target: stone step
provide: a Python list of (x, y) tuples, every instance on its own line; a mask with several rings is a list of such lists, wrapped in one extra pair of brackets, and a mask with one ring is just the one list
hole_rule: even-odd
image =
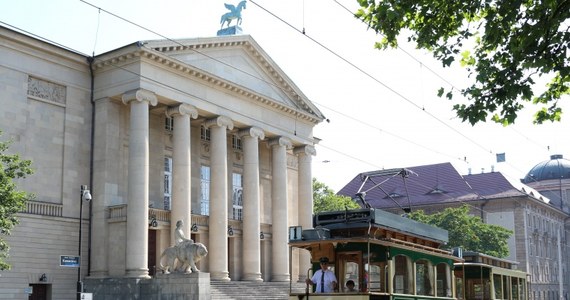
[[(211, 281), (211, 300), (233, 299), (237, 300), (244, 299), (276, 300), (288, 299), (290, 288), (290, 284), (287, 282), (258, 282), (236, 281)], [(303, 283), (293, 283), (292, 287), (294, 292), (304, 292), (305, 284)]]

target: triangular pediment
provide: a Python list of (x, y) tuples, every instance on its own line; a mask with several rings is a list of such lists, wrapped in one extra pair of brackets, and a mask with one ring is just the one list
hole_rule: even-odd
[(293, 82), (249, 35), (237, 35), (235, 36), (222, 36), (218, 37), (172, 40), (156, 40), (142, 42), (145, 47), (160, 52), (178, 62), (202, 70), (219, 78), (228, 83), (238, 86), (262, 96), (280, 105), (309, 114), (320, 120), (325, 118), (318, 109), (301, 91)]

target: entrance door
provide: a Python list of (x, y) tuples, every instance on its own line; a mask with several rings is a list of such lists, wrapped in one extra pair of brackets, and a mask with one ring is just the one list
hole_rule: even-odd
[(149, 274), (150, 276), (154, 276), (156, 272), (156, 236), (157, 230), (149, 230), (148, 233), (148, 262), (147, 260), (149, 270)]
[(31, 284), (28, 286), (32, 287), (32, 294), (29, 295), (29, 300), (48, 300), (48, 285), (46, 284)]

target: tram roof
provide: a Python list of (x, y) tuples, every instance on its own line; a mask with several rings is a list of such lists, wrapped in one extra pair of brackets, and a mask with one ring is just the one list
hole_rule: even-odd
[(313, 219), (313, 224), (314, 228), (323, 227), (329, 230), (344, 229), (350, 230), (352, 229), (373, 227), (376, 229), (387, 229), (407, 235), (417, 237), (435, 242), (439, 244), (446, 244), (448, 241), (448, 231), (443, 229), (419, 222), (380, 209), (368, 208), (360, 209), (341, 211), (327, 212), (322, 212), (315, 215)]

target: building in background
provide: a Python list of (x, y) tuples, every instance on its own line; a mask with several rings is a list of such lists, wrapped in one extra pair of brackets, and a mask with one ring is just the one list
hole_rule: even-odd
[[(52, 299), (72, 299), (76, 292), (77, 268), (61, 266), (61, 256), (79, 256), (79, 236), (82, 240), (80, 278), (149, 278), (156, 272), (161, 252), (174, 243), (175, 222), (182, 219), (185, 235), (208, 246), (209, 255), (198, 264), (201, 270), (210, 273), (212, 280), (285, 281), (305, 276), (298, 266), (289, 271), (288, 224), (300, 224), (309, 229), (312, 224), (312, 190), (311, 157), (315, 154), (313, 128), (325, 118), (251, 36), (246, 35), (178, 40), (137, 42), (94, 57), (90, 57), (0, 26), (0, 127), (4, 139), (14, 140), (10, 150), (33, 162), (34, 175), (18, 183), (20, 189), (34, 193), (36, 197), (19, 216), (21, 222), (7, 239), (11, 247), (9, 261), (13, 270), (0, 272), (0, 299), (23, 299), (29, 292)], [(309, 257), (304, 254), (292, 253), (296, 265), (309, 265)], [(87, 185), (93, 198), (89, 203), (82, 199), (81, 185)], [(79, 231), (80, 207), (83, 207), (82, 235)]]
[[(445, 163), (413, 167), (397, 170), (383, 170), (359, 174), (337, 193), (353, 198), (359, 192), (371, 207), (383, 209), (398, 214), (402, 214), (409, 210), (423, 210), (428, 214), (440, 211), (448, 207), (456, 207), (467, 204), (471, 207), (471, 214), (478, 216), (486, 223), (502, 226), (515, 232), (508, 241), (510, 253), (507, 259), (519, 262), (519, 268), (528, 273), (530, 277), (530, 298), (537, 300), (548, 300), (569, 299), (570, 285), (569, 265), (570, 261), (570, 217), (568, 207), (567, 189), (570, 189), (570, 181), (568, 177), (570, 166), (569, 161), (561, 161), (561, 155), (556, 162), (541, 163), (531, 170), (522, 182), (511, 182), (498, 172), (462, 175), (449, 163)], [(546, 169), (557, 163), (565, 166), (562, 171), (553, 175), (539, 175), (538, 171), (543, 164)], [(551, 199), (542, 194), (539, 190), (549, 196), (564, 195), (558, 199)], [(531, 183), (526, 179), (535, 174)], [(553, 174), (548, 171), (539, 174)], [(400, 170), (407, 170), (404, 174)], [(564, 173), (563, 177), (557, 175)]]

